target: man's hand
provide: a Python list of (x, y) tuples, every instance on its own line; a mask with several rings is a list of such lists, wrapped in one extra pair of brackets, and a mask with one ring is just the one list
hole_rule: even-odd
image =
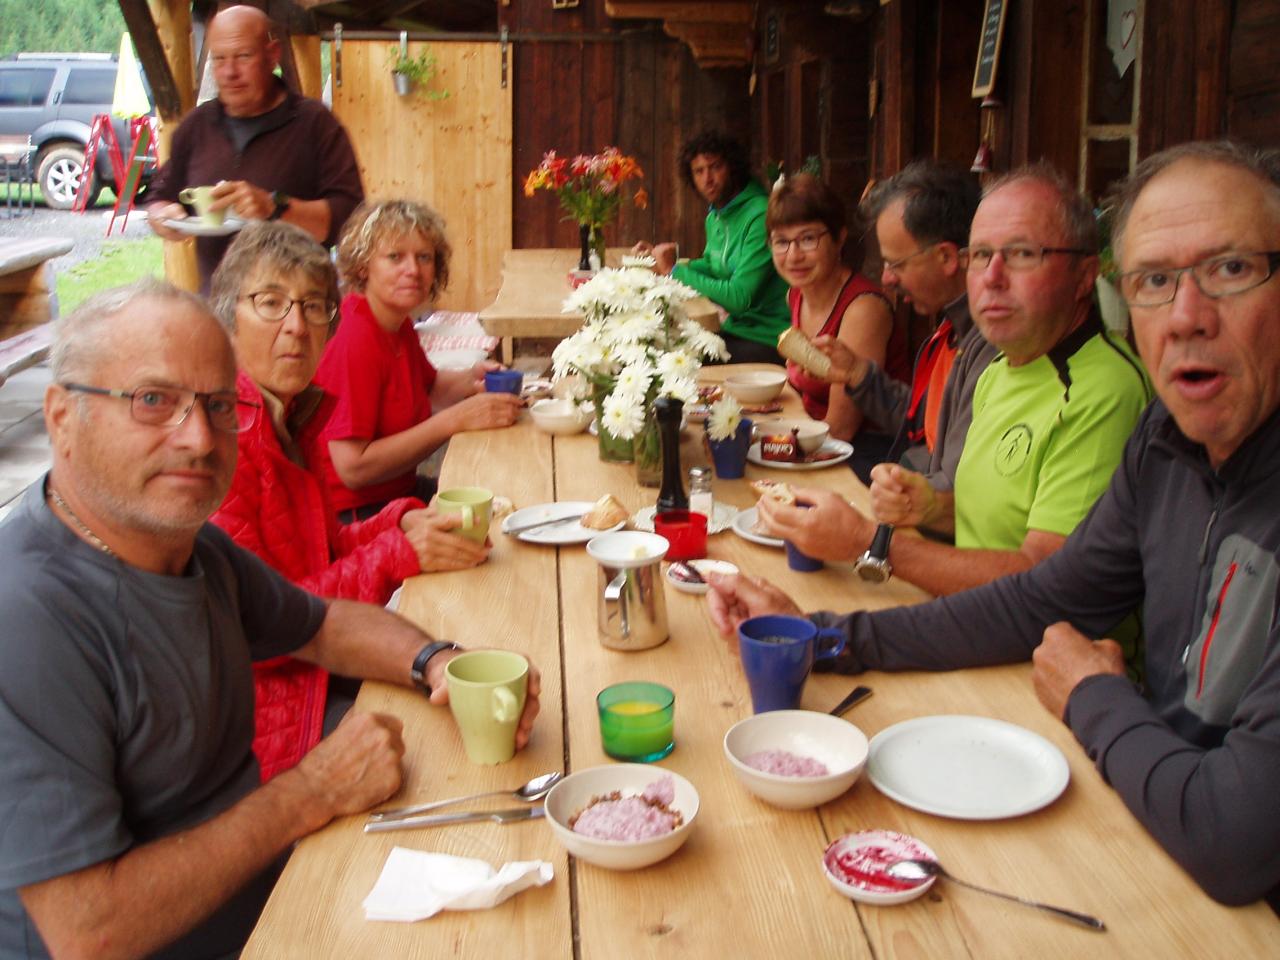
[(673, 242), (663, 242), (653, 246), (649, 253), (656, 260), (655, 272), (662, 274), (670, 274), (676, 263), (678, 252), (678, 245)]
[(451, 532), (462, 527), (463, 517), (458, 513), (438, 514), (433, 507), (408, 511), (401, 517), (400, 526), (418, 557), (420, 568), (423, 573), (439, 572), (464, 569), (479, 565), (487, 559), (491, 545), (487, 542), (482, 544)]
[(654, 245), (646, 241), (639, 241), (633, 245), (630, 251), (631, 255), (638, 256), (652, 255)]
[[(525, 705), (518, 723), (515, 739), (516, 750), (525, 748), (530, 739), (535, 719), (540, 710), (541, 679), (539, 670), (530, 662), (527, 680)], [(447, 705), (449, 701), (445, 665), (466, 650), (441, 651), (429, 659), (426, 672), (426, 681), (432, 690), (430, 701), (433, 705)]]
[(156, 235), (165, 240), (178, 242), (188, 239), (187, 235), (166, 225), (163, 221), (187, 219), (188, 215), (185, 208), (181, 204), (163, 201), (158, 201), (146, 206), (148, 224)]
[(1042, 643), (1033, 652), (1033, 684), (1037, 697), (1049, 712), (1059, 719), (1064, 717), (1067, 701), (1074, 688), (1087, 677), (1102, 674), (1126, 676), (1123, 653), (1119, 645), (1110, 639), (1092, 641), (1065, 621), (1053, 624), (1045, 630)]
[(866, 550), (874, 534), (874, 524), (864, 517), (839, 495), (829, 490), (809, 488), (795, 488), (797, 503), (810, 506), (784, 504), (770, 497), (762, 497), (757, 504), (757, 513), (764, 527), (774, 536), (790, 541), (802, 552), (817, 559), (836, 562), (850, 562)]
[(507, 393), (485, 393), (474, 394), (447, 408), (441, 415), (447, 415), (450, 419), (452, 427), (449, 434), (469, 430), (480, 430), (506, 427), (514, 424), (524, 403), (520, 396)]
[(813, 345), (829, 358), (831, 365), (827, 380), (832, 383), (839, 383), (857, 387), (866, 376), (871, 366), (870, 361), (855, 353), (837, 338), (829, 335), (823, 335), (813, 339)]
[(271, 192), (243, 180), (220, 182), (212, 188), (212, 197), (211, 210), (229, 210), (245, 220), (266, 220), (274, 211), (275, 207)]
[(803, 616), (803, 612), (789, 597), (778, 588), (761, 578), (738, 574), (727, 575), (711, 573), (707, 577), (709, 586), (707, 601), (712, 621), (721, 634), (727, 637), (734, 637), (739, 623), (752, 617), (770, 614)]
[(878, 522), (892, 524), (896, 526), (917, 526), (928, 523), (937, 518), (938, 506), (936, 493), (923, 474), (905, 468), (895, 464), (881, 463), (871, 469), (870, 499), (874, 516)]
[(308, 795), (316, 801), (319, 812), (327, 814), (320, 822), (319, 827), (336, 817), (361, 812), (385, 800), (399, 790), (403, 776), (401, 762), (405, 748), (402, 737), (403, 725), (398, 718), (386, 714), (353, 712), (345, 717), (331, 735), (325, 738), (301, 760), (295, 769), (304, 784)]

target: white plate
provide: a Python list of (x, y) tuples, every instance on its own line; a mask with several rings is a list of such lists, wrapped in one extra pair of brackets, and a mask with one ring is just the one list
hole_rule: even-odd
[[(737, 508), (729, 504), (719, 502), (714, 505), (713, 514), (708, 523), (708, 535), (714, 535), (729, 529), (738, 512)], [(656, 506), (649, 506), (638, 511), (631, 517), (630, 522), (633, 529), (652, 533), (654, 529), (654, 518), (657, 511)]]
[(890, 726), (872, 738), (867, 773), (875, 788), (903, 805), (931, 814), (965, 820), (988, 820), (1015, 817), (1046, 807), (1064, 791), (1069, 781), (1069, 766), (1061, 751), (1043, 737), (1014, 724), (986, 717), (957, 715), (920, 717)]
[[(724, 575), (738, 574), (739, 570), (737, 566), (729, 562), (709, 559), (697, 559), (686, 562), (702, 576), (712, 572)], [(704, 595), (710, 587), (707, 583), (691, 583), (677, 579), (672, 574), (672, 568), (669, 564), (666, 571), (666, 577), (669, 583), (678, 591), (695, 595)]]
[(852, 444), (841, 440), (828, 438), (817, 452), (837, 454), (827, 460), (812, 462), (792, 462), (765, 460), (761, 455), (760, 442), (753, 443), (748, 451), (747, 458), (749, 462), (760, 466), (785, 470), (806, 471), (826, 468), (842, 463), (850, 458), (854, 449)]
[(757, 512), (755, 506), (738, 512), (732, 522), (731, 527), (735, 533), (747, 540), (765, 546), (780, 548), (784, 547), (784, 541), (755, 531), (754, 527), (756, 522)]
[(228, 236), (241, 230), (246, 226), (247, 221), (233, 215), (227, 215), (220, 224), (212, 225), (199, 217), (188, 217), (184, 219), (165, 219), (164, 225), (181, 233), (199, 237), (215, 237)]
[[(601, 534), (622, 529), (626, 523), (620, 523), (606, 530), (599, 530), (583, 527), (577, 520), (516, 534), (517, 538), (525, 542), (556, 545), (583, 543)], [(501, 529), (505, 533), (511, 528), (561, 517), (584, 513), (594, 507), (594, 501), (561, 501), (541, 504), (517, 510), (504, 519)]]

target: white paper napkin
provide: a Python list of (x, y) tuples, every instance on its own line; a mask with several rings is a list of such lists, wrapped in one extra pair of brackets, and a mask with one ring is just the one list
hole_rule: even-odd
[(549, 883), (553, 878), (553, 865), (544, 861), (510, 862), (496, 871), (485, 861), (398, 847), (394, 847), (375, 885), (363, 903), (367, 920), (411, 922), (428, 918), (444, 909), (459, 910), (485, 909), (498, 905), (524, 889)]

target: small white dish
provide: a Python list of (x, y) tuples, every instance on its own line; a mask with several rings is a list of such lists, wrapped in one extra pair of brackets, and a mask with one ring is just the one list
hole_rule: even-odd
[(753, 443), (748, 451), (747, 458), (749, 462), (759, 466), (784, 470), (805, 471), (827, 468), (844, 462), (851, 457), (854, 449), (851, 443), (836, 439), (828, 438), (819, 449), (822, 453), (833, 454), (829, 459), (809, 462), (793, 462), (766, 460), (761, 456), (761, 446), (759, 442)]
[(889, 874), (888, 869), (896, 862), (906, 859), (938, 860), (936, 854), (923, 842), (911, 836), (887, 830), (869, 830), (848, 834), (836, 839), (827, 847), (822, 860), (824, 873), (831, 885), (843, 895), (860, 902), (882, 906), (904, 903), (922, 896), (936, 881), (936, 876), (917, 881), (902, 880)]
[[(772, 805), (786, 809), (808, 809), (836, 799), (852, 787), (866, 766), (869, 748), (865, 734), (852, 723), (825, 713), (803, 710), (777, 710), (754, 715), (737, 723), (724, 735), (723, 748), (738, 780), (747, 790)], [(828, 774), (813, 777), (785, 776), (756, 769), (746, 762), (750, 756), (764, 751), (781, 751), (820, 762), (827, 768)]]
[(763, 404), (776, 399), (781, 393), (787, 381), (786, 372), (780, 369), (775, 371), (755, 371), (730, 374), (722, 381), (723, 389), (730, 393), (743, 405), (754, 405)]
[[(601, 534), (622, 529), (626, 523), (619, 523), (607, 530), (599, 530), (583, 527), (579, 521), (573, 520), (560, 524), (537, 528), (516, 534), (517, 539), (534, 544), (560, 545), (584, 543)], [(560, 501), (546, 503), (523, 508), (508, 515), (502, 522), (501, 529), (504, 534), (511, 529), (542, 521), (584, 514), (595, 505), (589, 501)]]
[[(687, 564), (705, 578), (708, 573), (715, 573), (723, 575), (739, 574), (739, 568), (731, 562), (708, 559), (687, 560)], [(666, 572), (666, 579), (675, 589), (681, 592), (694, 595), (705, 595), (709, 588), (708, 583), (690, 583), (679, 579), (674, 576), (670, 564)]]
[[(553, 834), (569, 853), (581, 860), (607, 869), (630, 870), (642, 868), (666, 859), (683, 845), (691, 833), (699, 810), (700, 799), (696, 788), (684, 777), (660, 767), (646, 764), (611, 764), (581, 770), (568, 776), (553, 787), (545, 800), (546, 820)], [(682, 814), (683, 823), (668, 834), (636, 842), (602, 840), (574, 832), (569, 826), (569, 820), (591, 803), (592, 799), (618, 791), (625, 797), (639, 795), (644, 789), (665, 776), (673, 779), (674, 799), (669, 808)]]
[(758, 510), (754, 507), (738, 511), (732, 522), (731, 527), (736, 534), (751, 542), (770, 547), (781, 548), (785, 546), (784, 540), (758, 532), (755, 528)]
[(428, 359), (433, 367), (439, 370), (461, 370), (470, 369), (488, 358), (488, 354), (484, 350), (474, 349), (447, 349), (428, 352)]
[(568, 399), (549, 398), (536, 401), (529, 408), (530, 415), (536, 427), (544, 432), (554, 435), (575, 435), (585, 429), (592, 416), (591, 412)]
[[(708, 523), (708, 535), (714, 535), (729, 529), (738, 513), (738, 509), (727, 503), (716, 503), (713, 509), (713, 514)], [(652, 505), (635, 512), (630, 520), (631, 527), (636, 530), (650, 532), (654, 531), (654, 519), (657, 511), (656, 506)]]
[(1014, 724), (992, 718), (960, 715), (924, 716), (897, 723), (879, 732), (871, 741), (867, 776), (879, 791), (899, 803), (922, 812), (961, 820), (989, 820), (1016, 817), (1044, 808), (1062, 794), (1070, 780), (1069, 766), (1061, 751), (1042, 736)]
[(165, 226), (190, 236), (201, 237), (218, 237), (227, 236), (239, 232), (247, 225), (247, 221), (239, 217), (228, 214), (219, 224), (211, 224), (201, 217), (189, 217), (182, 219), (167, 219), (163, 221)]
[(799, 418), (781, 418), (758, 421), (755, 426), (758, 435), (789, 434), (793, 429), (797, 431), (800, 448), (806, 454), (811, 454), (821, 449), (829, 436), (829, 426), (825, 421)]

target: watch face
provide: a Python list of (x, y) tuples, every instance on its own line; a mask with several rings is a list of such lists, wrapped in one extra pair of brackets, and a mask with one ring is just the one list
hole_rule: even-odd
[(855, 563), (855, 572), (865, 581), (879, 583), (887, 582), (891, 575), (891, 567), (887, 560), (864, 555)]

